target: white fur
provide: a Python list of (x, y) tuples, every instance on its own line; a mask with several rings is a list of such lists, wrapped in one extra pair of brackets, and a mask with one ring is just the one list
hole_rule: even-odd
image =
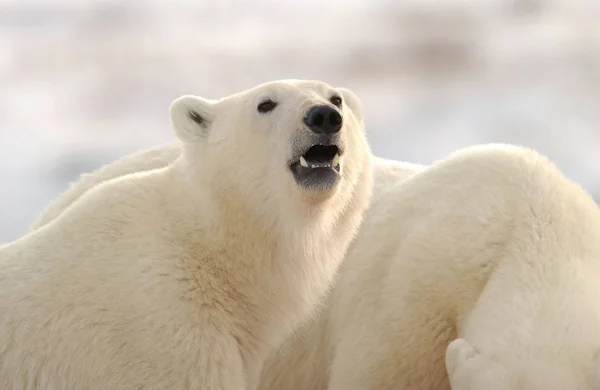
[[(334, 89), (323, 83), (291, 80), (269, 83), (215, 102), (190, 96), (177, 99), (170, 108), (174, 130), (183, 143), (180, 151), (158, 151), (156, 161), (175, 160), (164, 167), (109, 179), (111, 169), (104, 170), (107, 180), (62, 200), (36, 223), (37, 229), (0, 250), (0, 388), (49, 389), (148, 388), (254, 389), (264, 359), (314, 308), (328, 288), (349, 243), (357, 229), (371, 192), (370, 154), (364, 135), (360, 102), (349, 90), (337, 89), (344, 96), (342, 140), (345, 146), (341, 180), (331, 191), (313, 192), (297, 186), (287, 166), (292, 143), (309, 131), (302, 126), (302, 116), (309, 105), (326, 102)], [(255, 108), (265, 95), (281, 103), (272, 113), (260, 114)], [(190, 120), (189, 111), (197, 112), (204, 120), (201, 125)]]
[(93, 172), (84, 174), (75, 182), (70, 184), (68, 190), (61, 194), (57, 199), (50, 203), (30, 227), (30, 231), (35, 230), (55, 219), (66, 209), (86, 192), (97, 185), (113, 179), (121, 177), (132, 173), (148, 171), (160, 168), (165, 168), (176, 160), (181, 155), (181, 143), (177, 142), (162, 145), (149, 149), (136, 152), (126, 156), (118, 160), (105, 165)]
[(321, 347), (329, 350), (331, 362), (329, 390), (408, 389), (431, 390), (449, 389), (451, 381), (453, 390), (591, 390), (599, 384), (597, 355), (600, 348), (600, 283), (600, 210), (590, 197), (578, 186), (565, 178), (547, 159), (528, 149), (499, 145), (487, 145), (462, 150), (387, 191), (366, 215), (360, 238), (348, 254), (327, 308), (327, 334), (319, 340)]
[[(30, 231), (34, 231), (57, 217), (86, 192), (99, 184), (134, 173), (138, 173), (165, 167), (171, 164), (180, 156), (181, 148), (179, 143), (173, 142), (133, 153), (105, 165), (90, 173), (85, 173), (76, 181), (70, 184), (68, 189), (48, 205), (30, 227)], [(371, 159), (373, 167), (372, 175), (373, 189), (373, 196), (378, 197), (382, 192), (423, 169), (423, 165), (393, 160), (372, 156)]]
[[(330, 367), (332, 362), (333, 346), (332, 342), (336, 337), (336, 330), (332, 326), (332, 316), (336, 307), (335, 297), (343, 292), (337, 293), (337, 282), (320, 310), (298, 329), (266, 362), (261, 379), (260, 390), (276, 390), (285, 388), (287, 390), (326, 390), (328, 385)], [(373, 194), (369, 208), (365, 213), (365, 220), (382, 207), (381, 202), (388, 197), (387, 192), (427, 167), (421, 165), (373, 157)], [(347, 253), (346, 259), (340, 268), (337, 280), (343, 280), (355, 262), (370, 262), (372, 257), (355, 257), (353, 248), (372, 243), (372, 236), (361, 227), (357, 236)], [(386, 239), (385, 234), (375, 240)], [(377, 279), (373, 283), (380, 283)]]
[[(261, 388), (276, 390), (281, 388), (298, 389), (326, 389), (328, 378), (328, 368), (330, 358), (325, 347), (329, 339), (327, 333), (328, 313), (326, 307), (322, 313), (311, 317), (285, 344), (274, 356), (269, 359), (264, 371)], [(149, 170), (167, 166), (180, 155), (178, 144), (168, 144), (126, 156), (89, 174), (85, 174), (64, 193), (47, 207), (31, 229), (34, 230), (54, 219), (87, 191), (99, 184), (131, 173)], [(373, 196), (371, 202), (374, 208), (386, 191), (425, 168), (420, 165), (373, 157)], [(356, 240), (362, 240), (361, 228)]]
[[(264, 370), (260, 389), (327, 390), (331, 364), (335, 362), (333, 377), (341, 389), (450, 389), (444, 361), (445, 355), (455, 390), (487, 389), (496, 390), (586, 390), (598, 385), (598, 307), (594, 301), (599, 260), (597, 207), (580, 188), (564, 178), (546, 159), (527, 149), (490, 145), (463, 150), (425, 170), (420, 166), (374, 158), (374, 195), (363, 225), (340, 270), (339, 281), (319, 314), (313, 317), (268, 360)], [(85, 178), (101, 179), (103, 175), (96, 172)], [(128, 163), (121, 166), (137, 169), (137, 164)], [(119, 161), (98, 171), (118, 166)], [(551, 230), (544, 222), (552, 221)]]

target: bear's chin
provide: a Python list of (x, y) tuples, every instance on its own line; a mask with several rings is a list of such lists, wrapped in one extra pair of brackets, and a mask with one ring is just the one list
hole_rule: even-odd
[(298, 162), (290, 167), (294, 178), (297, 185), (303, 190), (314, 193), (327, 193), (335, 190), (341, 179), (341, 175), (339, 171), (339, 166), (335, 167), (319, 167), (309, 168), (301, 166)]

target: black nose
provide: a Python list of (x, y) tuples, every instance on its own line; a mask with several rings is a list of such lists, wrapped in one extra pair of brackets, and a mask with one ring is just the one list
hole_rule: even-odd
[(318, 134), (334, 134), (340, 131), (343, 122), (341, 114), (334, 108), (327, 105), (318, 105), (310, 108), (307, 113), (304, 119), (304, 123), (314, 132)]

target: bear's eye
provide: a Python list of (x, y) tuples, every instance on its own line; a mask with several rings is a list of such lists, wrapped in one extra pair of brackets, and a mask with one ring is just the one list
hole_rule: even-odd
[(330, 98), (330, 101), (334, 106), (339, 107), (342, 105), (342, 101), (341, 97), (337, 96), (334, 96)]
[(260, 103), (257, 107), (258, 112), (262, 113), (266, 113), (271, 111), (279, 104), (269, 99)]

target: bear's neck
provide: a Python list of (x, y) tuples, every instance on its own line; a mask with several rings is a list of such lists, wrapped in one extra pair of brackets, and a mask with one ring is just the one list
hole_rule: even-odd
[[(206, 186), (192, 185), (181, 175), (173, 174), (166, 187), (166, 195), (172, 199), (162, 202), (170, 208), (165, 214), (165, 223), (171, 227), (165, 230), (174, 237), (187, 237), (183, 246), (190, 248), (189, 253), (213, 253), (220, 261), (219, 266), (226, 273), (235, 277), (235, 293), (243, 303), (238, 306), (238, 316), (247, 319), (239, 332), (245, 336), (239, 338), (243, 350), (252, 351), (255, 359), (263, 360), (270, 351), (282, 342), (287, 335), (315, 310), (331, 283), (348, 246), (360, 223), (362, 212), (367, 203), (370, 187), (358, 190), (364, 192), (363, 198), (331, 219), (326, 208), (320, 213), (314, 213), (293, 224), (264, 223), (256, 213), (235, 199), (233, 195), (217, 196)], [(201, 201), (190, 207), (190, 197)]]

